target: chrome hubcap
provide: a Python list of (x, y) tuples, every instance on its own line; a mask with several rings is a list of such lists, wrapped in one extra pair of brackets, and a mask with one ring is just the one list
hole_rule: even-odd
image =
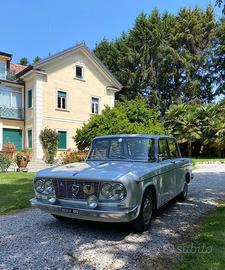
[(146, 225), (150, 222), (152, 215), (152, 202), (150, 198), (148, 197), (146, 197), (143, 205), (143, 218), (144, 222)]

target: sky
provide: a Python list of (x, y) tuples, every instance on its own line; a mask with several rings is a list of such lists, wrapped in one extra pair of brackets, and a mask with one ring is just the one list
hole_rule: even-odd
[[(31, 63), (37, 54), (42, 58), (47, 57), (50, 53), (52, 54), (73, 46), (83, 40), (92, 50), (95, 47), (96, 43), (101, 41), (105, 37), (110, 40), (120, 36), (121, 33), (130, 29), (133, 25), (136, 17), (142, 12), (149, 14), (154, 8), (158, 8), (160, 12), (169, 11), (175, 15), (181, 7), (194, 7), (197, 5), (204, 9), (210, 1), (206, 0), (178, 0), (174, 1), (164, 0), (77, 0), (39, 0), (35, 1), (27, 0), (12, 0), (10, 1), (2, 0), (1, 5), (1, 10), (5, 10), (1, 14), (0, 45), (0, 51), (7, 52), (13, 54), (13, 62), (17, 64), (22, 57), (27, 57)], [(215, 10), (217, 18), (221, 17), (221, 10), (217, 8)], [(212, 6), (216, 0), (212, 0)]]

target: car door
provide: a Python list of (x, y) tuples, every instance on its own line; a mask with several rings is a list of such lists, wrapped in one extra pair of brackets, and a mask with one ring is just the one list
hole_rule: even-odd
[(171, 161), (169, 151), (168, 143), (166, 138), (160, 138), (158, 141), (158, 153), (160, 165), (159, 183), (160, 197), (160, 203), (161, 205), (165, 203), (170, 200), (173, 196), (174, 192), (174, 188), (176, 187), (175, 164)]
[(174, 187), (173, 197), (174, 197), (182, 191), (185, 177), (185, 170), (184, 166), (185, 161), (181, 158), (179, 147), (175, 139), (174, 138), (171, 138), (167, 139), (168, 143), (171, 161), (174, 164), (175, 168), (175, 174), (176, 183)]

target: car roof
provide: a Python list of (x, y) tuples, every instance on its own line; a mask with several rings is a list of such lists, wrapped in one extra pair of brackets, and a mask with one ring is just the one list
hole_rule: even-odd
[(141, 138), (152, 139), (169, 138), (175, 138), (172, 136), (162, 135), (154, 134), (150, 135), (152, 134), (118, 134), (114, 135), (108, 135), (95, 137), (94, 140), (97, 139), (102, 139), (119, 138), (136, 138), (134, 137)]

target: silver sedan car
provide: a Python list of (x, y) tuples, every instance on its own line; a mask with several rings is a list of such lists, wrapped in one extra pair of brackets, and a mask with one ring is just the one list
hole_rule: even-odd
[(108, 222), (131, 222), (136, 231), (143, 231), (149, 228), (153, 212), (154, 211), (175, 197), (182, 202), (186, 199), (188, 191), (188, 185), (192, 177), (192, 164), (191, 159), (182, 158), (180, 152), (179, 147), (174, 137), (171, 136), (135, 134), (130, 135), (116, 135), (96, 137), (93, 141), (88, 155), (85, 162), (75, 163), (60, 166), (39, 171), (34, 178), (34, 185), (36, 197), (31, 200), (31, 205), (44, 210), (50, 213), (56, 218), (61, 220), (68, 218)]

